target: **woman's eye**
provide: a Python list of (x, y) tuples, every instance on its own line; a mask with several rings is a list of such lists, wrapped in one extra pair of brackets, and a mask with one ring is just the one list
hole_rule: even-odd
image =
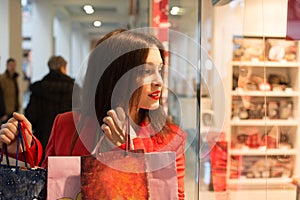
[(151, 74), (152, 72), (152, 70), (150, 69), (145, 69), (144, 72), (144, 74)]
[(160, 72), (164, 71), (163, 70), (163, 67), (159, 67), (158, 70)]

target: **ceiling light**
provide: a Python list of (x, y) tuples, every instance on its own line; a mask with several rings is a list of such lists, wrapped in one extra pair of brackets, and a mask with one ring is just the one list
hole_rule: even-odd
[(22, 6), (26, 6), (28, 3), (28, 1), (26, 0), (21, 0), (21, 4)]
[(97, 20), (98, 21), (94, 21), (93, 24), (95, 27), (100, 27), (101, 26), (101, 22)]
[(186, 11), (182, 8), (177, 6), (173, 6), (170, 11), (170, 14), (173, 15), (183, 15), (185, 12)]
[(92, 6), (90, 5), (84, 5), (83, 9), (84, 9), (87, 14), (93, 14), (94, 12), (94, 10)]

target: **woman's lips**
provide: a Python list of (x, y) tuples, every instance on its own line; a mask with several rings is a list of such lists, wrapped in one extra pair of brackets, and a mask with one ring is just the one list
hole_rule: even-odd
[(162, 93), (158, 90), (159, 91), (156, 91), (148, 95), (150, 97), (155, 100), (159, 100), (160, 98), (160, 93)]

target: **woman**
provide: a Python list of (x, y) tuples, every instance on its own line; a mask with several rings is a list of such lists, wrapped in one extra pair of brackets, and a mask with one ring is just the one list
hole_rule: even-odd
[[(100, 146), (100, 151), (107, 151), (114, 147), (125, 148), (125, 128), (128, 121), (125, 119), (130, 119), (131, 133), (131, 139), (130, 148), (135, 149), (143, 149), (147, 152), (164, 151), (176, 151), (176, 162), (178, 181), (178, 195), (179, 199), (184, 199), (184, 160), (185, 134), (181, 129), (168, 120), (163, 108), (161, 98), (163, 86), (163, 67), (165, 63), (164, 49), (159, 40), (149, 34), (130, 31), (120, 29), (112, 32), (107, 35), (98, 42), (96, 47), (90, 55), (81, 99), (82, 105), (80, 109), (58, 115), (55, 120), (46, 150), (46, 157), (42, 165), (43, 167), (47, 167), (47, 156), (81, 156), (90, 154), (94, 149), (97, 142), (103, 135), (105, 136), (103, 142)], [(16, 128), (16, 120), (23, 121), (30, 126), (30, 124), (23, 115), (14, 114), (14, 118), (10, 119), (9, 123), (3, 125), (0, 131), (0, 141), (10, 144), (10, 150), (14, 148), (16, 135), (18, 134)], [(34, 141), (32, 141), (33, 146), (29, 151), (34, 151)], [(32, 138), (28, 136), (30, 142)], [(77, 96), (76, 92), (73, 96)]]

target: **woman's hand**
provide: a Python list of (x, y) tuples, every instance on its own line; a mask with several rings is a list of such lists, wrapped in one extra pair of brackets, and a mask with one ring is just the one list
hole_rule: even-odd
[(107, 113), (108, 117), (107, 115), (103, 120), (104, 123), (101, 127), (104, 132), (106, 136), (111, 142), (117, 146), (119, 146), (125, 142), (126, 124), (126, 115), (123, 109), (124, 108), (118, 107), (114, 110), (109, 110)]
[[(17, 143), (17, 137), (19, 133), (17, 128), (18, 124), (18, 121), (22, 121), (28, 129), (30, 132), (32, 129), (32, 128), (31, 124), (24, 115), (20, 114), (15, 112), (14, 114), (13, 112), (13, 117), (9, 119), (7, 123), (1, 125), (0, 134), (0, 147), (2, 147), (2, 144), (5, 143), (8, 145), (8, 152), (11, 153), (16, 153)], [(32, 137), (25, 128), (25, 133), (28, 144), (30, 145), (32, 141)], [(23, 150), (20, 144), (20, 150), (23, 151)]]

